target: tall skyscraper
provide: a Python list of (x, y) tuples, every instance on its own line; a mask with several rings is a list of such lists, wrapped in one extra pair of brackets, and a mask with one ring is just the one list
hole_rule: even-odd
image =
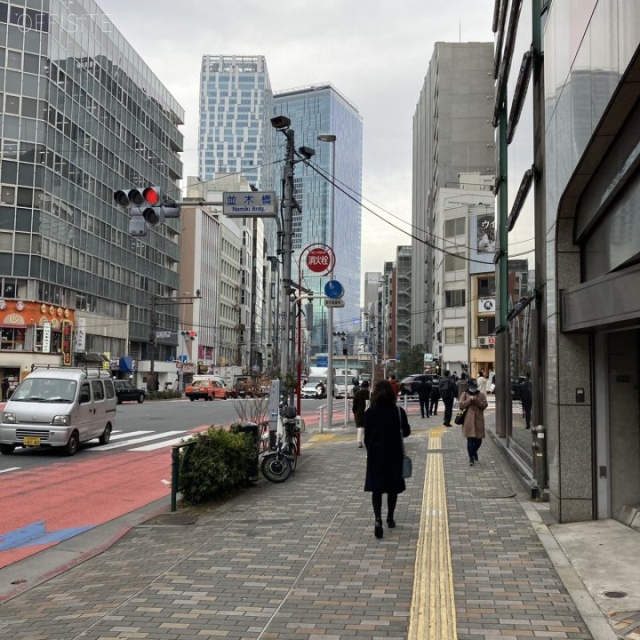
[[(4, 81), (4, 108), (0, 109), (2, 148), (0, 178), (0, 280), (3, 315), (11, 314), (11, 329), (3, 322), (0, 367), (12, 375), (37, 361), (72, 363), (76, 353), (93, 352), (108, 354), (117, 364), (122, 356), (149, 360), (150, 296), (170, 296), (178, 288), (178, 219), (153, 227), (145, 238), (134, 238), (128, 235), (129, 214), (114, 205), (113, 190), (154, 184), (174, 198), (180, 198), (177, 183), (181, 176), (182, 108), (93, 0), (74, 3), (72, 16), (67, 1), (49, 0), (36, 9), (37, 2), (0, 4), (0, 76)], [(159, 308), (157, 327), (169, 336), (155, 352), (164, 361), (175, 349), (178, 314), (176, 305)]]
[(495, 173), (495, 155), (494, 132), (492, 124), (494, 87), (492, 73), (494, 57), (493, 42), (453, 43), (439, 42), (435, 45), (413, 119), (413, 156), (412, 223), (416, 238), (412, 242), (412, 315), (411, 344), (432, 344), (434, 339), (434, 320), (438, 305), (433, 295), (435, 259), (441, 257), (441, 252), (430, 249), (428, 243), (443, 247), (443, 229), (433, 229), (434, 208), (438, 199), (438, 189), (444, 187), (477, 188), (476, 184), (460, 184), (460, 174), (474, 172), (484, 175)]
[(254, 185), (258, 190), (272, 190), (274, 185), (275, 132), (270, 123), (273, 112), (273, 98), (265, 56), (215, 55), (204, 55), (202, 61), (200, 83), (200, 110), (198, 156), (198, 173), (201, 180), (210, 181), (218, 174), (243, 173), (250, 184)]
[[(362, 119), (356, 107), (330, 84), (324, 84), (279, 92), (274, 95), (275, 114), (289, 116), (295, 135), (296, 147), (304, 146), (314, 148), (316, 153), (310, 160), (321, 173), (333, 180), (335, 185), (310, 167), (298, 163), (295, 173), (295, 198), (300, 207), (293, 217), (294, 278), (305, 248), (314, 243), (331, 244), (331, 217), (334, 212), (334, 250), (336, 257), (334, 276), (345, 288), (345, 306), (334, 310), (334, 331), (351, 333), (360, 330), (361, 232), (362, 217), (359, 201), (362, 188)], [(303, 255), (303, 285), (315, 291), (313, 327), (310, 345), (310, 354), (328, 352), (330, 338), (327, 334), (326, 307), (320, 297), (328, 277), (317, 277), (305, 268)], [(330, 142), (317, 140), (319, 134), (333, 134), (336, 141)], [(278, 146), (284, 146), (284, 136), (278, 136)]]
[[(251, 186), (260, 191), (274, 190), (275, 162), (275, 131), (270, 121), (273, 116), (273, 98), (265, 56), (205, 55), (202, 60), (200, 87), (199, 158), (199, 177), (203, 184), (203, 192), (215, 192), (219, 183), (228, 182), (234, 174), (241, 174)], [(262, 320), (268, 315), (267, 306), (272, 301), (264, 296), (262, 266), (268, 255), (277, 256), (277, 229), (274, 219), (254, 220), (238, 221), (240, 227), (247, 225), (247, 236), (256, 242), (252, 255), (256, 262), (244, 263), (241, 272), (241, 288), (240, 297), (248, 309), (248, 316), (240, 324), (248, 329), (241, 337), (247, 344), (250, 337), (250, 363), (241, 362), (254, 372), (263, 367), (266, 345), (270, 343), (271, 327)], [(264, 238), (264, 242), (257, 242), (257, 238)]]

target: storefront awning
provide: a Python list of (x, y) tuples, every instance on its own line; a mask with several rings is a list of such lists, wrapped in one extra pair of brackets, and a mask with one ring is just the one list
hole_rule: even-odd
[(133, 368), (133, 357), (125, 356), (120, 358), (119, 365), (119, 371), (127, 373), (132, 373), (134, 369)]

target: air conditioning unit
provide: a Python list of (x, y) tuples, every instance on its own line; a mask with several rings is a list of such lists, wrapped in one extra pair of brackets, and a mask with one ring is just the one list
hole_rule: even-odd
[(478, 313), (494, 313), (496, 308), (496, 303), (495, 298), (480, 298), (478, 301)]
[(489, 338), (487, 337), (478, 337), (478, 345), (481, 346), (489, 346)]

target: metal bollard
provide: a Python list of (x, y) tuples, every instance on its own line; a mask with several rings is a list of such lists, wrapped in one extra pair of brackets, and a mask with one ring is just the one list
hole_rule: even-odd
[(532, 433), (533, 469), (533, 473), (536, 483), (538, 498), (548, 485), (547, 470), (547, 458), (546, 435), (546, 429), (543, 424), (532, 427)]

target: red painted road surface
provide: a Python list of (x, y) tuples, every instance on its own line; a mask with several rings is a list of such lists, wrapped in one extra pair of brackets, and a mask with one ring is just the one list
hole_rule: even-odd
[[(89, 458), (80, 458), (4, 476), (1, 481), (0, 490), (3, 505), (0, 526), (0, 535), (33, 524), (35, 520), (44, 522), (48, 533), (76, 527), (91, 527), (104, 523), (168, 495), (171, 487), (161, 481), (171, 478), (171, 448), (155, 452), (125, 452)], [(45, 545), (20, 547), (0, 552), (0, 568), (55, 544), (51, 542)]]

